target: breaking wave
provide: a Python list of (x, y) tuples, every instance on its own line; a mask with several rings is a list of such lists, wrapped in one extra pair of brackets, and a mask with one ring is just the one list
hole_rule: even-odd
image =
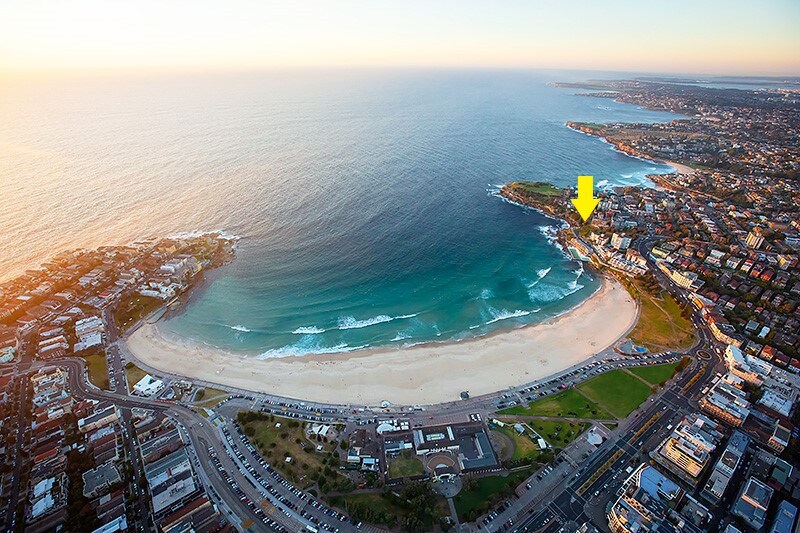
[(313, 335), (305, 335), (296, 343), (278, 348), (265, 351), (257, 356), (258, 359), (279, 358), (285, 357), (300, 356), (312, 354), (326, 354), (347, 352), (367, 348), (368, 344), (357, 346), (350, 346), (345, 343), (341, 343), (333, 346), (325, 346), (320, 344)]
[(532, 311), (520, 310), (516, 310), (512, 312), (505, 310), (494, 312), (491, 320), (487, 321), (485, 325), (487, 325), (503, 320), (525, 316), (530, 315)]
[(362, 328), (378, 324), (390, 322), (396, 320), (406, 319), (415, 317), (417, 314), (413, 314), (393, 316), (385, 315), (380, 315), (364, 320), (358, 320), (352, 316), (342, 317), (338, 318), (338, 329), (342, 330)]
[(327, 330), (314, 326), (303, 326), (305, 327), (300, 327), (292, 331), (293, 334), (320, 334), (325, 332)]

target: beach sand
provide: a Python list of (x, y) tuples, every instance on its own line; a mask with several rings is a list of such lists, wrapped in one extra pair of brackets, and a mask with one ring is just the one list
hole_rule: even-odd
[(582, 361), (610, 346), (629, 331), (637, 317), (636, 303), (620, 283), (605, 277), (599, 290), (575, 309), (552, 320), (461, 342), (435, 343), (406, 348), (371, 349), (345, 353), (265, 359), (241, 356), (198, 344), (174, 342), (163, 337), (155, 324), (145, 324), (125, 339), (129, 353), (148, 366), (166, 372), (204, 381), (304, 400), (339, 404), (350, 403), (376, 405), (384, 400), (403, 405), (431, 404), (457, 400), (461, 391), (467, 391), (474, 396), (498, 391), (556, 373)]
[(693, 175), (696, 171), (692, 167), (670, 160), (666, 160), (665, 163), (675, 168), (677, 173), (684, 174)]

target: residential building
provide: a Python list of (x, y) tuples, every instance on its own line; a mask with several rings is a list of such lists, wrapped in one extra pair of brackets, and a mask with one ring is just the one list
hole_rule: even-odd
[(773, 489), (751, 476), (743, 483), (738, 496), (731, 510), (733, 514), (742, 518), (753, 529), (757, 530), (764, 526), (766, 522), (766, 516), (770, 501), (773, 494)]
[(719, 425), (700, 413), (695, 413), (684, 418), (661, 445), (650, 453), (651, 458), (681, 479), (695, 487), (699, 481), (702, 473), (710, 461), (712, 454), (722, 438)]

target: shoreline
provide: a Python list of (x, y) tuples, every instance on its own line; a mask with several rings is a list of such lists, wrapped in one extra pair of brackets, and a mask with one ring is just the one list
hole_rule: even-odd
[(436, 404), (457, 400), (462, 390), (478, 396), (495, 392), (554, 374), (589, 358), (610, 347), (629, 332), (638, 317), (638, 305), (624, 287), (613, 278), (601, 276), (601, 288), (573, 309), (553, 319), (511, 330), (500, 331), (469, 340), (427, 344), (405, 348), (377, 348), (338, 353), (265, 359), (257, 359), (194, 343), (179, 343), (165, 338), (155, 324), (145, 323), (122, 340), (130, 359), (166, 373), (256, 392), (323, 403), (378, 404), (383, 401), (404, 405)]
[(654, 157), (627, 146), (602, 134), (586, 128), (582, 123), (578, 122), (568, 121), (565, 125), (570, 129), (586, 135), (600, 139), (613, 147), (614, 150), (620, 153), (634, 158), (653, 163), (664, 164), (673, 167), (676, 171), (669, 173), (656, 175), (665, 175), (677, 173), (680, 174), (695, 174), (696, 170), (688, 165), (671, 160)]

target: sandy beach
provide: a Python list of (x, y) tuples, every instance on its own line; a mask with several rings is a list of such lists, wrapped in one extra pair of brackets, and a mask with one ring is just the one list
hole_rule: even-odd
[(695, 174), (695, 169), (689, 166), (670, 160), (666, 160), (665, 163), (675, 168), (677, 173), (691, 175)]
[(630, 330), (637, 317), (636, 303), (618, 281), (605, 278), (599, 291), (571, 311), (550, 321), (466, 341), (423, 345), (415, 347), (362, 350), (356, 352), (267, 359), (247, 357), (192, 343), (177, 343), (166, 339), (159, 333), (157, 324), (145, 324), (124, 340), (131, 355), (146, 365), (165, 372), (254, 391), (319, 402), (377, 404), (384, 400), (403, 405), (430, 404), (457, 400), (461, 391), (468, 391), (473, 396), (489, 393), (544, 377), (574, 365), (611, 345)]

